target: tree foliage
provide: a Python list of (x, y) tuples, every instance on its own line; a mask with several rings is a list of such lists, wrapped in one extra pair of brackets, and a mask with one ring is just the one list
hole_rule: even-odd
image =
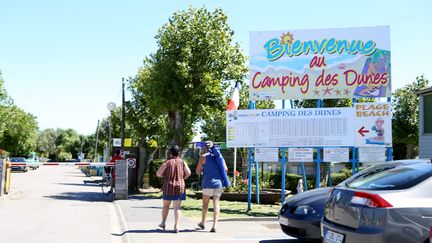
[(159, 48), (156, 52), (144, 61), (144, 66), (140, 71), (137, 79), (139, 91), (146, 101), (146, 103), (153, 114), (166, 115), (168, 127), (168, 143), (183, 146), (190, 142), (194, 134), (193, 130), (194, 124), (209, 113), (214, 107), (221, 107), (225, 104), (224, 93), (230, 80), (242, 80), (246, 74), (245, 58), (238, 44), (231, 44), (234, 33), (227, 23), (227, 17), (220, 8), (211, 12), (204, 8), (197, 9), (192, 7), (185, 11), (180, 11), (173, 14), (168, 23), (160, 28), (156, 37)]
[(4, 129), (0, 137), (0, 148), (1, 148), (9, 152), (12, 156), (19, 155), (27, 155), (35, 149), (37, 132), (38, 127), (35, 117), (29, 113), (27, 113), (18, 107), (14, 105), (10, 106), (5, 106), (1, 108), (3, 111), (6, 119), (2, 126), (4, 126)]
[[(37, 137), (37, 151), (43, 156), (51, 159), (57, 161), (64, 161), (67, 159), (77, 158), (82, 148), (89, 149), (86, 147), (84, 147), (85, 137), (79, 134), (72, 129), (62, 129), (46, 129), (40, 132)], [(86, 151), (82, 151), (85, 153)]]
[(393, 94), (393, 115), (392, 122), (394, 155), (395, 159), (414, 158), (418, 153), (419, 129), (419, 119), (418, 115), (419, 111), (419, 99), (416, 93), (416, 91), (427, 88), (429, 83), (430, 82), (422, 75), (416, 78), (416, 81), (401, 88), (396, 90)]

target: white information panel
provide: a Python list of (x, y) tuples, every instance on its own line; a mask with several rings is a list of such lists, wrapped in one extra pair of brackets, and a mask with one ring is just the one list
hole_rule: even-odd
[(255, 160), (259, 162), (279, 162), (279, 149), (277, 148), (255, 148)]
[(227, 127), (227, 147), (306, 147), (329, 146), (354, 146), (354, 108), (312, 108), (308, 109), (296, 109), (248, 110), (226, 111)]
[(349, 148), (324, 148), (323, 151), (324, 156), (323, 161), (326, 162), (349, 162)]
[(385, 152), (386, 154), (386, 148), (382, 146), (383, 147), (363, 147), (359, 148), (359, 162), (366, 163), (384, 162), (386, 159)]
[(354, 105), (355, 111), (355, 119), (356, 123), (355, 130), (355, 143), (357, 147), (377, 147), (381, 146), (392, 147), (392, 125), (391, 120), (392, 116), (391, 111), (391, 107), (390, 103), (382, 102), (376, 102), (372, 103), (358, 103)]
[(288, 151), (288, 161), (291, 162), (313, 162), (313, 148), (289, 148)]

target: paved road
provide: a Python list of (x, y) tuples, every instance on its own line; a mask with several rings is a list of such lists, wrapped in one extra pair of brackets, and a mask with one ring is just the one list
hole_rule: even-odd
[(257, 242), (262, 243), (298, 243), (298, 240), (288, 237), (281, 231), (277, 220), (267, 221), (221, 221), (218, 225), (217, 233), (208, 232), (211, 226), (211, 222), (206, 222), (207, 230), (197, 230), (197, 224), (200, 220), (182, 217), (181, 222), (180, 233), (177, 234), (173, 232), (174, 218), (172, 210), (168, 217), (166, 231), (163, 231), (156, 226), (160, 223), (161, 213), (161, 199), (146, 199), (141, 196), (132, 196), (127, 200), (116, 201), (120, 207), (124, 218), (127, 225), (123, 235), (127, 236), (128, 242), (139, 243), (149, 242), (156, 243), (178, 242), (199, 243), (205, 242), (208, 243), (219, 243), (223, 242), (240, 243), (253, 243)]
[[(277, 243), (281, 242), (290, 243), (300, 242), (287, 236), (282, 233), (276, 220), (270, 221), (224, 221), (219, 223), (217, 234), (195, 229), (199, 219), (182, 218), (181, 232), (177, 234), (173, 233), (173, 212), (170, 212), (166, 231), (159, 230), (156, 225), (160, 222), (161, 206), (161, 199), (147, 199), (138, 195), (132, 196), (127, 200), (123, 200), (111, 202), (111, 198), (102, 194), (99, 186), (91, 185), (84, 185), (83, 180), (88, 179), (77, 168), (65, 166), (55, 166), (51, 167), (42, 167), (35, 171), (30, 171), (26, 173), (12, 173), (12, 194), (5, 198), (0, 200), (0, 242), (23, 243), (67, 243), (71, 242), (90, 243), (104, 243), (108, 242), (139, 243), (143, 242), (166, 243), (171, 241), (182, 242), (214, 242)], [(211, 221), (206, 225), (210, 227)]]
[(92, 185), (85, 186), (83, 182), (84, 176), (77, 168), (62, 166), (42, 167), (35, 171), (30, 171), (26, 173), (17, 172), (12, 174), (11, 195), (4, 199), (0, 200), (0, 242), (23, 243), (75, 242), (115, 242), (120, 240), (114, 234), (120, 232), (119, 226), (114, 207), (107, 196), (102, 195), (99, 187)]

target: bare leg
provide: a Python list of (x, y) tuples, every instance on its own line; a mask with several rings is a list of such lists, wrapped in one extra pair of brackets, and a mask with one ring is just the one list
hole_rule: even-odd
[(179, 232), (179, 220), (181, 216), (181, 201), (179, 200), (175, 200), (177, 201), (173, 201), (174, 211), (174, 215), (175, 221), (174, 230), (175, 232)]
[(169, 209), (171, 202), (170, 200), (163, 200), (162, 218), (162, 221), (160, 225), (159, 226), (164, 229), (165, 229), (165, 224), (169, 211)]
[(217, 224), (220, 213), (220, 197), (216, 196), (214, 196), (213, 199), (213, 209), (214, 207), (213, 214), (213, 229), (216, 229)]
[(201, 224), (203, 225), (205, 224), (206, 216), (208, 209), (208, 208), (210, 197), (205, 195), (202, 195), (202, 217)]

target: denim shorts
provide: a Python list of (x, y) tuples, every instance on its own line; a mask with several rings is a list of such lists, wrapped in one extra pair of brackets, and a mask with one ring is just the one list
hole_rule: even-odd
[(172, 201), (181, 200), (185, 200), (186, 198), (186, 193), (184, 193), (180, 195), (171, 196), (173, 195), (167, 195), (163, 194), (163, 200), (168, 200)]

